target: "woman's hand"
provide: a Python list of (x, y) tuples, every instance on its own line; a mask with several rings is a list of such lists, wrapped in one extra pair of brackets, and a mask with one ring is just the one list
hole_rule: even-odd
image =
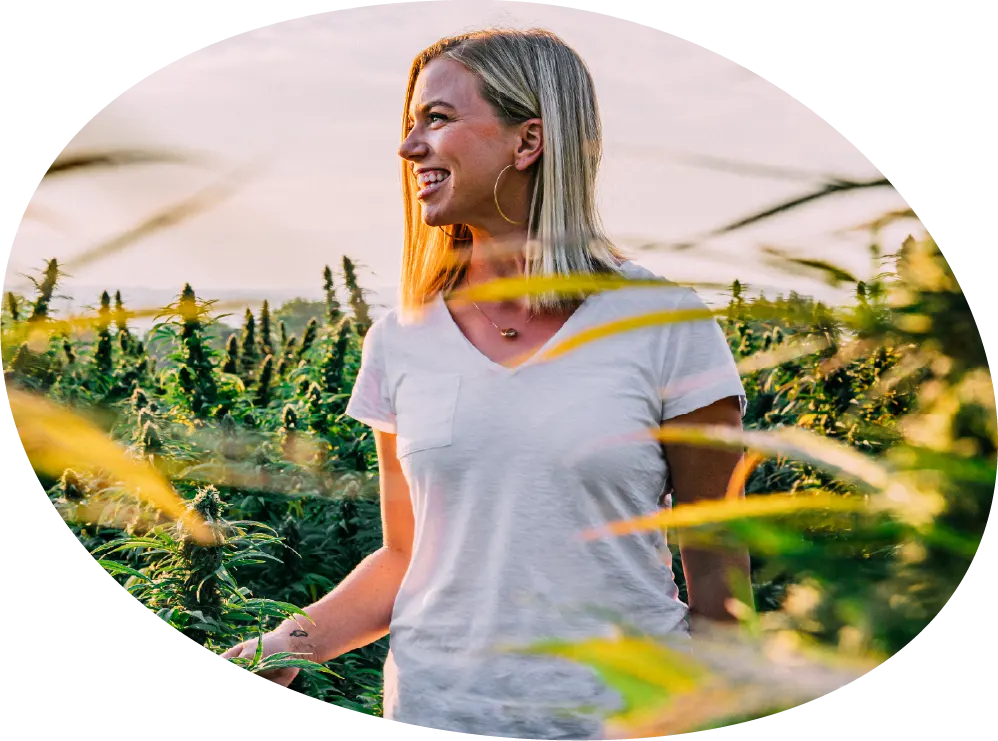
[[(283, 625), (277, 629), (258, 638), (245, 641), (234, 646), (222, 654), (224, 659), (239, 658), (245, 658), (251, 660), (255, 657), (259, 642), (263, 640), (262, 658), (281, 652), (309, 653), (291, 634), (291, 629)], [(289, 667), (284, 668), (258, 672), (259, 676), (286, 687), (292, 682), (299, 672), (298, 668)], [(311, 658), (306, 655), (302, 658)]]

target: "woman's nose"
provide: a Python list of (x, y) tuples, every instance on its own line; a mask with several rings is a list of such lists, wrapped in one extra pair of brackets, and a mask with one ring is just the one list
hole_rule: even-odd
[(417, 137), (414, 129), (403, 141), (398, 150), (399, 156), (406, 160), (410, 160), (421, 155), (425, 149), (425, 145)]

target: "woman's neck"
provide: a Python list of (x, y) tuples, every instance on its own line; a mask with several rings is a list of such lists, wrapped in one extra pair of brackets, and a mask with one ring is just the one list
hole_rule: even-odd
[[(501, 279), (522, 277), (525, 273), (525, 253), (526, 235), (525, 230), (499, 236), (487, 235), (473, 230), (470, 252), (464, 267), (462, 276), (455, 288), (463, 288)], [(504, 301), (482, 302), (478, 304), (492, 305), (504, 311), (518, 311), (524, 308), (524, 299), (513, 299)]]
[(518, 229), (517, 232), (498, 236), (478, 234), (474, 234), (465, 271), (464, 284), (473, 285), (498, 279), (523, 277), (525, 270), (525, 254), (526, 232)]

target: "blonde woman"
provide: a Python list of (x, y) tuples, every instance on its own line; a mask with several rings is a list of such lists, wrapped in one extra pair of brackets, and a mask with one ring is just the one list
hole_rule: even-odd
[[(264, 652), (298, 651), (322, 662), (391, 634), (385, 670), (385, 717), (409, 723), (477, 734), (545, 739), (603, 737), (603, 715), (620, 707), (620, 698), (587, 667), (566, 660), (506, 651), (542, 639), (574, 640), (611, 635), (617, 623), (681, 644), (700, 620), (731, 621), (725, 600), (748, 585), (748, 555), (681, 547), (690, 605), (680, 602), (662, 535), (653, 532), (585, 540), (579, 534), (605, 523), (655, 512), (671, 489), (678, 504), (723, 497), (739, 454), (660, 443), (647, 433), (664, 423), (706, 423), (740, 427), (745, 395), (732, 356), (715, 320), (661, 324), (611, 335), (545, 361), (542, 352), (589, 327), (654, 311), (704, 307), (693, 291), (668, 284), (594, 292), (573, 297), (551, 293), (499, 301), (454, 301), (449, 293), (499, 278), (574, 275), (656, 277), (617, 251), (600, 227), (594, 196), (602, 133), (591, 75), (575, 51), (549, 31), (488, 30), (444, 39), (419, 54), (412, 66), (405, 99), (401, 147), (405, 225), (399, 306), (374, 323), (365, 337), (361, 368), (346, 413), (374, 428), (379, 464), (384, 543), (327, 596), (305, 609), (315, 623), (289, 621), (264, 637)], [(252, 656), (256, 640), (232, 648), (225, 656)], [(295, 674), (287, 670), (268, 678), (287, 685)]]

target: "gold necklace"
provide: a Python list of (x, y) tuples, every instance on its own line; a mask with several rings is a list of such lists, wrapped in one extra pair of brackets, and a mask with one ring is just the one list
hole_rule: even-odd
[[(503, 337), (510, 339), (515, 339), (519, 333), (516, 329), (511, 327), (504, 329), (495, 324), (476, 303), (472, 301), (473, 305), (493, 324)], [(533, 312), (531, 312), (526, 323), (528, 323), (533, 317)]]

